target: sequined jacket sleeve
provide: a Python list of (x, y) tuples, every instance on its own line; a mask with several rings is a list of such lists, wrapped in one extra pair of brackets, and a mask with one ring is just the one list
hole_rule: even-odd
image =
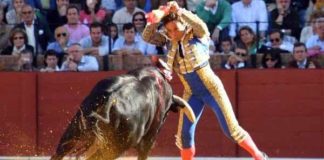
[(181, 18), (186, 24), (187, 25), (193, 29), (194, 35), (198, 37), (199, 38), (209, 37), (210, 35), (209, 31), (208, 30), (207, 26), (203, 21), (202, 19), (201, 19), (195, 14), (190, 11), (184, 9), (180, 9), (180, 16)]
[(166, 42), (167, 40), (165, 36), (164, 36), (159, 32), (158, 31), (158, 25), (160, 25), (156, 23), (152, 24), (154, 23), (150, 24), (147, 24), (142, 34), (142, 36), (143, 40), (149, 43), (153, 44), (157, 46), (163, 46)]

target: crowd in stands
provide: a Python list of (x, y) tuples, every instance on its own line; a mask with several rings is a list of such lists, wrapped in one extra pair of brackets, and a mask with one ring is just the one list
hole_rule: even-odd
[[(158, 55), (162, 56), (167, 54), (169, 44), (162, 44), (158, 46), (145, 42), (142, 38), (142, 32), (147, 24), (145, 14), (166, 4), (169, 0), (0, 0), (0, 56), (8, 55), (17, 57), (17, 61), (13, 70), (20, 71), (40, 71), (44, 72), (65, 71), (100, 71), (98, 57), (103, 57), (99, 60), (107, 61), (107, 57), (113, 55), (140, 55), (149, 56)], [(324, 0), (176, 0), (180, 6), (197, 14), (206, 24), (210, 33), (210, 56), (221, 55), (226, 57), (221, 64), (221, 68), (228, 69), (251, 68), (323, 68), (320, 56), (324, 56)], [(284, 65), (282, 55), (291, 55), (291, 60)], [(38, 64), (37, 57), (43, 57), (45, 64)], [(257, 63), (257, 56), (262, 55), (261, 62)], [(162, 24), (157, 32), (163, 32)]]

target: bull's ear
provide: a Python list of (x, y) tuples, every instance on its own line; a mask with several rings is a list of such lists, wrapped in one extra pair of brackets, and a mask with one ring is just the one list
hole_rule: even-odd
[(176, 105), (180, 107), (181, 107), (181, 109), (185, 114), (189, 120), (193, 123), (196, 121), (196, 117), (191, 107), (185, 100), (178, 96), (174, 95), (173, 96), (173, 100), (175, 104)]

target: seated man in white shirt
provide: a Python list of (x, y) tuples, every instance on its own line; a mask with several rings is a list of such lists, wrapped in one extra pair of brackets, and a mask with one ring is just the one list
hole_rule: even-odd
[[(241, 0), (232, 4), (232, 22), (230, 26), (230, 30), (229, 34), (233, 40), (236, 36), (239, 29), (244, 26), (249, 26), (255, 33), (259, 34), (261, 39), (265, 38), (265, 33), (268, 28), (268, 14), (265, 2), (262, 0)], [(257, 22), (259, 22), (259, 33), (257, 33)]]
[(113, 53), (118, 54), (122, 53), (127, 54), (140, 54), (147, 55), (148, 52), (151, 52), (149, 51), (147, 51), (147, 45), (144, 41), (139, 38), (136, 38), (135, 33), (135, 26), (131, 23), (125, 23), (123, 27), (123, 31), (124, 37), (117, 40), (114, 45), (113, 52)]
[(119, 32), (121, 31), (122, 27), (123, 24), (127, 23), (131, 23), (132, 21), (133, 14), (140, 11), (140, 12), (144, 12), (143, 10), (137, 7), (137, 1), (135, 0), (123, 0), (124, 7), (121, 8), (117, 10), (114, 14), (112, 18), (112, 22), (118, 25), (118, 28)]
[(288, 53), (286, 52), (292, 53), (293, 51), (293, 44), (288, 41), (285, 41), (284, 36), (284, 34), (278, 29), (273, 29), (269, 34), (269, 42), (266, 43), (267, 46), (272, 48), (279, 49), (280, 49), (281, 53)]
[(98, 62), (96, 58), (90, 55), (84, 55), (83, 50), (80, 44), (76, 43), (73, 43), (68, 49), (68, 55), (67, 59), (62, 65), (61, 71), (97, 71), (99, 70), (99, 66)]
[(112, 47), (112, 43), (113, 43), (111, 40), (111, 45), (107, 45), (109, 44), (109, 37), (103, 34), (103, 29), (101, 24), (97, 22), (95, 22), (90, 25), (90, 35), (81, 39), (79, 43), (81, 43), (80, 44), (84, 50), (82, 51), (86, 54), (88, 54), (96, 56), (98, 55), (101, 56), (107, 55), (109, 52), (109, 47)]

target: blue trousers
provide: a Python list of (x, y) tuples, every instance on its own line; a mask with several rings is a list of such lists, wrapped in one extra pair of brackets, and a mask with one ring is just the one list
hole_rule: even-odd
[(186, 116), (182, 112), (180, 113), (178, 130), (176, 143), (178, 147), (183, 148), (189, 148), (194, 147), (195, 144), (194, 139), (196, 126), (202, 114), (205, 104), (212, 108), (217, 117), (219, 123), (223, 131), (227, 137), (236, 142), (239, 143), (245, 139), (247, 132), (241, 127), (239, 125), (237, 121), (230, 102), (222, 83), (220, 79), (216, 76), (212, 70), (209, 65), (204, 67), (193, 72), (182, 75), (178, 75), (181, 81), (184, 86), (184, 93), (183, 98), (188, 101), (194, 112), (197, 118), (194, 123), (190, 122)]

